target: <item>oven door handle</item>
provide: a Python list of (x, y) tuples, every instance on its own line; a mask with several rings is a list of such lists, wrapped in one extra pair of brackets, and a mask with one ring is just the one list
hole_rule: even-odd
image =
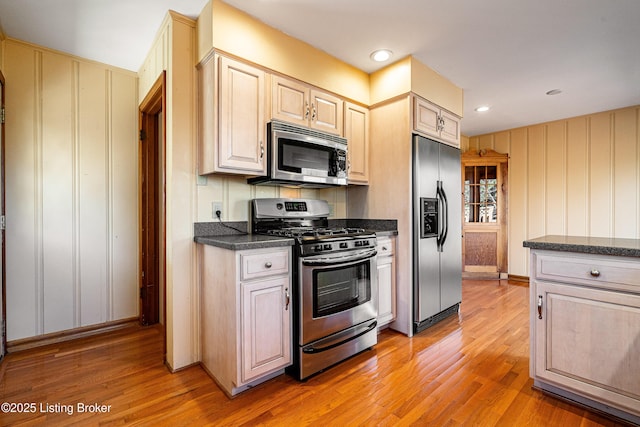
[(306, 258), (302, 258), (302, 264), (310, 266), (324, 266), (340, 264), (348, 262), (352, 262), (369, 259), (374, 257), (377, 255), (377, 251), (374, 249), (364, 251), (360, 251), (354, 254), (348, 256), (334, 257)]
[(301, 352), (309, 354), (318, 353), (330, 350), (346, 343), (354, 340), (368, 333), (377, 327), (377, 320), (375, 320), (370, 324), (362, 327), (366, 328), (354, 335), (348, 337), (344, 339), (341, 337), (336, 339), (326, 338), (320, 341), (316, 344), (320, 344), (320, 346), (315, 346), (312, 344), (303, 347)]

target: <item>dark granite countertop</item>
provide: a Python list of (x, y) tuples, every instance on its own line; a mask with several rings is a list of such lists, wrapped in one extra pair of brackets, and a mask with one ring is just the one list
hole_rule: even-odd
[(380, 236), (398, 235), (397, 226), (397, 220), (388, 220), (366, 219), (333, 219), (328, 221), (330, 226), (343, 227), (362, 228), (368, 231), (373, 232)]
[(262, 235), (244, 234), (236, 234), (234, 235), (200, 236), (194, 238), (195, 242), (197, 243), (220, 247), (225, 249), (234, 250), (256, 249), (265, 248), (291, 246), (295, 243), (294, 239)]
[(536, 249), (593, 254), (619, 256), (636, 257), (640, 257), (640, 239), (604, 238), (596, 237), (563, 236), (561, 235), (548, 235), (524, 241), (523, 246), (532, 249)]
[[(247, 234), (248, 226), (248, 222), (237, 221), (224, 223), (216, 222), (210, 222), (194, 223), (194, 241), (197, 243), (220, 247), (231, 250), (255, 249), (273, 247), (291, 246), (296, 242), (291, 238), (287, 238), (261, 235)], [(391, 235), (397, 235), (397, 220), (342, 219), (336, 220), (329, 220), (329, 225), (337, 227), (349, 227), (362, 228), (375, 233), (380, 236)]]

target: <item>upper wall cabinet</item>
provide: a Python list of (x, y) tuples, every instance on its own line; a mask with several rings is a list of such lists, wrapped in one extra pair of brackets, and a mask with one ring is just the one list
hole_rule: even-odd
[(204, 60), (199, 67), (200, 98), (199, 103), (199, 174), (207, 174), (217, 172), (247, 175), (264, 175), (266, 171), (265, 150), (267, 97), (266, 90), (267, 74), (261, 69), (216, 54)]
[(415, 96), (413, 108), (414, 117), (413, 126), (415, 131), (422, 133), (427, 136), (435, 138), (445, 143), (456, 147), (460, 147), (460, 119), (451, 113), (427, 101)]
[(364, 185), (368, 184), (369, 178), (369, 109), (347, 102), (345, 105), (345, 136), (348, 141), (348, 183)]
[(343, 100), (337, 97), (297, 81), (274, 75), (272, 79), (272, 118), (312, 128), (334, 134), (343, 136)]

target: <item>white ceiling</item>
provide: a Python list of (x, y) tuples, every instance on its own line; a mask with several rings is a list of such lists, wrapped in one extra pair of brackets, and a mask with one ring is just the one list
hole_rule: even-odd
[[(411, 54), (464, 90), (463, 133), (470, 136), (541, 122), (640, 104), (640, 0), (328, 0), (224, 0), (230, 4), (285, 32), (367, 72), (380, 67), (369, 59), (369, 54), (376, 48), (388, 48), (394, 52), (394, 61)], [(207, 0), (0, 0), (0, 23), (8, 36), (132, 70), (138, 70), (168, 9), (193, 17), (198, 15)], [(490, 112), (476, 113), (474, 108), (484, 104), (491, 106)], [(562, 89), (561, 95), (549, 96), (544, 93), (553, 89)]]

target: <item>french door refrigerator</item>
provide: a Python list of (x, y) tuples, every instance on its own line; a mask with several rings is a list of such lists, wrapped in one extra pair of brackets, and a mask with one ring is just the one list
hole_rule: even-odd
[(462, 265), (461, 194), (461, 166), (459, 149), (414, 134), (413, 144), (413, 277), (414, 333), (419, 332), (445, 318), (458, 312), (462, 296)]

